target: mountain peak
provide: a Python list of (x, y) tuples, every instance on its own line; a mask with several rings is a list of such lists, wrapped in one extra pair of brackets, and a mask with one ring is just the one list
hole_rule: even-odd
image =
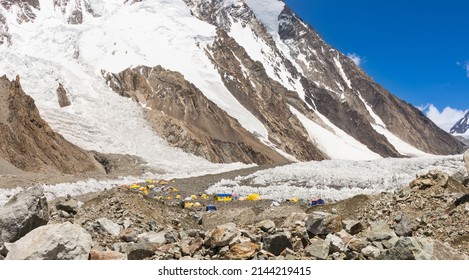
[[(437, 127), (417, 110), (378, 85), (346, 56), (326, 43), (314, 29), (297, 16), (282, 0), (156, 0), (148, 1), (102, 0), (47, 0), (41, 1), (3, 1), (0, 10), (0, 43), (3, 42), (0, 69), (10, 76), (21, 75), (23, 87), (34, 99), (45, 120), (68, 140), (83, 148), (105, 153), (128, 154), (141, 157), (150, 164), (171, 170), (176, 166), (174, 153), (199, 166), (213, 162), (273, 163), (333, 159), (367, 160), (376, 158), (460, 153), (463, 145)], [(62, 108), (57, 101), (57, 84), (66, 89), (72, 105)], [(161, 157), (162, 151), (173, 150), (168, 157)]]
[(469, 111), (468, 111), (465, 116), (461, 119), (450, 129), (450, 133), (453, 134), (466, 134), (469, 130)]

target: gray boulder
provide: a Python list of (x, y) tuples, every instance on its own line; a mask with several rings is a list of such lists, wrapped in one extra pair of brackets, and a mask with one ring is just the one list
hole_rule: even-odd
[(343, 226), (348, 233), (352, 235), (355, 235), (363, 231), (364, 229), (364, 227), (362, 223), (358, 221), (352, 220), (344, 220), (343, 222)]
[(126, 255), (128, 260), (143, 260), (152, 257), (160, 245), (160, 244), (145, 242), (143, 243), (115, 243), (113, 246), (113, 250), (122, 253)]
[(306, 254), (307, 256), (311, 256), (315, 258), (320, 260), (324, 260), (328, 258), (330, 247), (330, 242), (321, 239), (317, 239), (312, 241), (311, 245), (305, 248)]
[(325, 240), (330, 243), (330, 252), (333, 253), (337, 252), (340, 253), (346, 252), (346, 249), (347, 247), (343, 240), (339, 237), (335, 235), (331, 234), (328, 234)]
[(275, 223), (271, 220), (263, 220), (257, 224), (257, 227), (264, 231), (264, 232), (268, 232), (274, 229), (275, 229)]
[(396, 235), (401, 236), (411, 236), (413, 231), (416, 226), (416, 224), (411, 221), (406, 215), (402, 216), (400, 220), (396, 225), (394, 228)]
[(35, 228), (45, 225), (49, 220), (49, 213), (48, 204), (42, 188), (32, 188), (30, 189), (19, 193), (14, 196), (2, 207), (0, 207), (0, 244), (4, 242), (14, 242), (24, 236)]
[(146, 243), (166, 244), (166, 240), (165, 236), (167, 232), (165, 231), (161, 231), (163, 232), (146, 232), (138, 235), (138, 240), (141, 242)]
[(40, 227), (35, 229), (19, 240), (12, 245), (6, 259), (9, 260), (87, 260), (91, 251), (92, 241), (91, 235), (84, 229), (76, 225), (67, 222), (62, 224), (53, 224)]
[(64, 211), (70, 214), (76, 214), (79, 206), (77, 201), (74, 199), (68, 199), (66, 200), (57, 202), (56, 205), (56, 209), (59, 210)]
[(219, 247), (223, 247), (228, 245), (232, 239), (234, 239), (236, 236), (241, 235), (241, 232), (237, 229), (236, 224), (232, 223), (226, 223), (228, 224), (221, 225), (210, 231), (206, 234), (207, 238), (205, 242), (207, 245), (213, 248)]
[(395, 232), (391, 229), (389, 227), (387, 223), (383, 222), (376, 222), (371, 225), (371, 230), (362, 232), (362, 235), (372, 242), (375, 241), (379, 241), (388, 240), (396, 236)]
[(325, 235), (338, 232), (342, 230), (342, 221), (341, 216), (322, 212), (313, 212), (308, 218), (306, 222), (306, 228), (308, 232), (314, 235)]
[(119, 236), (121, 229), (121, 227), (117, 224), (110, 220), (106, 218), (100, 218), (93, 223), (92, 226), (95, 231), (101, 234), (103, 234), (107, 233), (113, 236)]
[(381, 254), (381, 250), (374, 246), (370, 245), (369, 245), (361, 250), (362, 255), (371, 259), (375, 259)]
[(277, 256), (281, 254), (286, 248), (288, 248), (292, 249), (293, 246), (291, 241), (290, 240), (288, 235), (284, 232), (276, 234), (272, 235), (271, 235), (264, 238), (264, 245), (266, 250), (273, 254)]
[(379, 256), (379, 259), (386, 260), (463, 260), (468, 258), (465, 255), (460, 253), (452, 248), (438, 241), (427, 238), (411, 237), (406, 237), (400, 239), (393, 248), (386, 251)]

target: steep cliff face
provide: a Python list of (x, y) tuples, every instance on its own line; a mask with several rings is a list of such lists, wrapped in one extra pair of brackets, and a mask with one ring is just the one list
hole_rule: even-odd
[(10, 81), (4, 76), (0, 78), (0, 140), (0, 157), (16, 167), (25, 171), (36, 172), (65, 173), (69, 174), (91, 172), (102, 172), (102, 168), (94, 159), (92, 155), (75, 146), (67, 141), (60, 135), (54, 132), (45, 121), (41, 118), (32, 98), (25, 94), (21, 87), (18, 76), (15, 81)]
[(209, 100), (192, 84), (185, 80), (180, 73), (166, 70), (159, 66), (151, 68), (143, 66), (126, 70), (117, 74), (107, 74), (106, 78), (110, 87), (122, 96), (129, 97), (147, 107), (146, 117), (153, 127), (168, 143), (185, 151), (205, 158), (213, 162), (219, 162), (226, 163), (240, 161), (247, 163), (265, 164), (287, 162), (287, 160), (274, 151), (266, 147), (256, 138), (242, 127), (236, 120), (229, 116), (215, 104)]

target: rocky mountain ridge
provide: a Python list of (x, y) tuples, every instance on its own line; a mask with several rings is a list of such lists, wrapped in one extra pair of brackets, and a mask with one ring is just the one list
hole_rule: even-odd
[(29, 96), (25, 94), (21, 87), (19, 75), (12, 82), (4, 76), (0, 78), (0, 135), (2, 140), (0, 143), (0, 157), (22, 170), (32, 172), (64, 173), (69, 174), (92, 172), (103, 172), (102, 166), (94, 159), (93, 155), (75, 146), (67, 141), (60, 135), (54, 132), (44, 120), (40, 116), (33, 99)]
[[(217, 163), (241, 162), (262, 164), (331, 159), (373, 159), (381, 157), (400, 157), (433, 154), (456, 154), (464, 151), (464, 145), (437, 127), (414, 107), (397, 98), (377, 84), (347, 57), (326, 43), (314, 29), (303, 21), (280, 0), (219, 0), (149, 1), (89, 1), (83, 0), (15, 1), (3, 1), (0, 13), (0, 41), (7, 54), (2, 66), (13, 71), (15, 65), (37, 65), (44, 68), (46, 81), (56, 81), (71, 94), (71, 103), (66, 110), (49, 102), (50, 91), (56, 92), (57, 83), (43, 86), (31, 95), (41, 99), (39, 110), (44, 110), (67, 139), (95, 141), (97, 128), (90, 127), (86, 118), (91, 118), (87, 108), (72, 100), (80, 100), (85, 91), (94, 93), (95, 102), (106, 104), (104, 82), (119, 95), (129, 97), (137, 104), (141, 104), (144, 117), (154, 131), (170, 145)], [(85, 135), (77, 137), (74, 122), (62, 120), (73, 117), (73, 112)], [(38, 50), (33, 53), (19, 45), (26, 40), (38, 45)], [(120, 146), (123, 137), (115, 137), (99, 147)], [(24, 68), (24, 79), (39, 79), (30, 68)], [(138, 21), (150, 15), (155, 25), (144, 24)], [(25, 33), (17, 25), (28, 24), (29, 33)], [(131, 27), (119, 17), (133, 18)], [(137, 146), (130, 154), (143, 156)], [(76, 76), (92, 84), (76, 82)], [(262, 10), (262, 5), (269, 5), (269, 11)], [(53, 36), (44, 43), (41, 38)], [(87, 141), (79, 141), (87, 149)], [(191, 25), (198, 25), (200, 30), (193, 29)], [(50, 55), (50, 49), (59, 55)]]

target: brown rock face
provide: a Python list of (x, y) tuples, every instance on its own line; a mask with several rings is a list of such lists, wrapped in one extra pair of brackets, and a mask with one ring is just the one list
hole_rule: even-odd
[(60, 9), (63, 14), (66, 14), (68, 9), (70, 9), (70, 5), (73, 10), (68, 16), (67, 23), (72, 24), (83, 24), (83, 15), (85, 12), (94, 16), (99, 16), (93, 10), (89, 0), (83, 0), (85, 1), (77, 0), (54, 0), (54, 6)]
[(25, 94), (20, 85), (18, 75), (15, 81), (10, 81), (4, 76), (0, 78), (0, 140), (0, 157), (4, 159), (22, 170), (34, 172), (57, 172), (70, 174), (77, 173), (81, 173), (102, 170), (102, 167), (95, 161), (91, 155), (67, 141), (60, 135), (54, 132), (45, 121), (41, 118), (32, 98)]
[[(296, 93), (288, 90), (278, 82), (269, 78), (263, 66), (259, 63), (252, 60), (246, 52), (234, 39), (230, 37), (223, 31), (219, 31), (218, 36), (211, 49), (212, 55), (212, 59), (222, 77), (232, 77), (223, 79), (224, 82), (229, 91), (237, 98), (239, 102), (254, 114), (266, 127), (269, 133), (269, 140), (284, 151), (302, 161), (317, 160), (322, 160), (327, 158), (310, 140), (308, 134), (300, 122), (291, 112), (288, 105), (295, 107), (306, 115), (310, 113), (303, 102), (299, 98)], [(248, 72), (246, 76), (243, 72), (243, 67)]]
[(59, 85), (56, 91), (57, 93), (59, 106), (62, 107), (70, 106), (71, 104), (71, 103), (67, 95), (67, 91), (66, 91), (61, 83), (59, 83)]
[(146, 112), (146, 116), (157, 133), (174, 146), (203, 157), (213, 162), (220, 162), (227, 163), (241, 161), (245, 163), (254, 163), (263, 164), (285, 162), (288, 161), (271, 149), (265, 146), (249, 132), (244, 129), (236, 120), (229, 116), (215, 104), (206, 98), (200, 90), (190, 83), (179, 73), (166, 70), (159, 66), (152, 68), (142, 66), (132, 69), (128, 69), (118, 74), (108, 74), (106, 78), (111, 88), (122, 96), (130, 97), (152, 109)]

